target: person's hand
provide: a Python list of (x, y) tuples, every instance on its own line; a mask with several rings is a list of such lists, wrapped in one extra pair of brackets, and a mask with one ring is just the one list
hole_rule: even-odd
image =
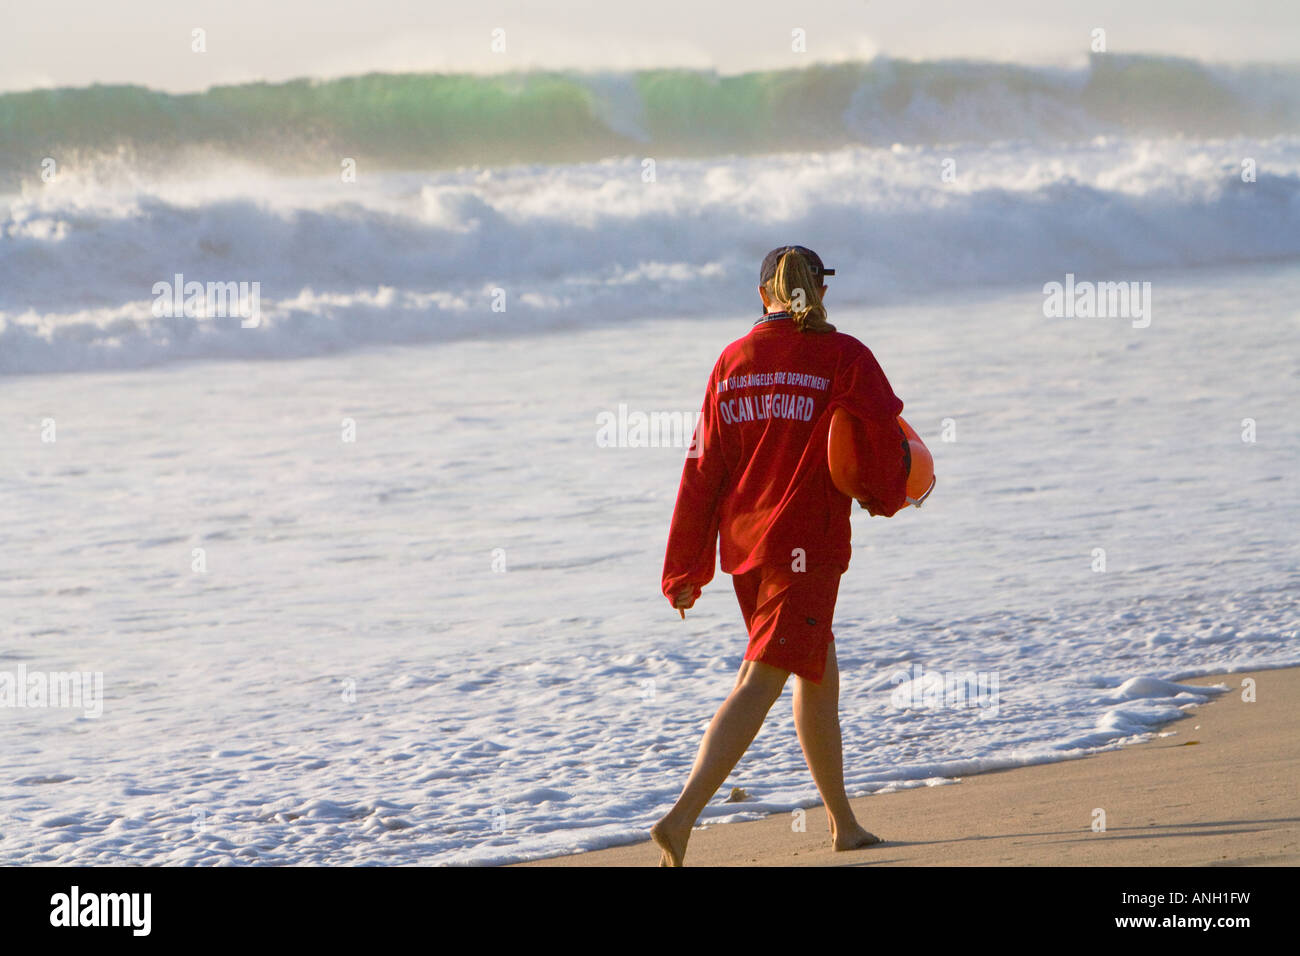
[(685, 618), (684, 610), (692, 607), (695, 602), (695, 591), (694, 587), (689, 586), (680, 590), (675, 597), (674, 604), (683, 619)]

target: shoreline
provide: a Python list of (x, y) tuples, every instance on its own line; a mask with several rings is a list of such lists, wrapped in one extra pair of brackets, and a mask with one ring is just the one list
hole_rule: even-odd
[[(1156, 728), (1150, 740), (1078, 758), (991, 771), (956, 779), (956, 785), (915, 788), (851, 799), (860, 823), (885, 841), (867, 849), (836, 853), (829, 848), (829, 824), (820, 805), (808, 809), (800, 832), (791, 814), (774, 814), (755, 821), (707, 825), (692, 832), (686, 866), (1047, 865), (1131, 866), (1296, 865), (1300, 863), (1300, 738), (1296, 731), (1300, 684), (1300, 666), (1202, 676), (1178, 682), (1198, 686), (1227, 684), (1229, 691)], [(510, 865), (517, 866), (657, 866), (659, 854), (647, 834), (643, 842)], [(1243, 701), (1245, 680), (1254, 680), (1255, 701)]]

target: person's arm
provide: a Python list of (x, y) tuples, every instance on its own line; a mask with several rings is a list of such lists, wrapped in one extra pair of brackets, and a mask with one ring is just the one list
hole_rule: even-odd
[(890, 517), (907, 505), (906, 489), (910, 466), (910, 448), (898, 420), (904, 405), (893, 391), (883, 371), (869, 349), (865, 348), (835, 380), (828, 411), (842, 406), (862, 422), (871, 452), (863, 467), (863, 475), (871, 494), (859, 503), (873, 515)]
[(721, 442), (714, 366), (693, 437), (691, 451), (684, 464), (668, 538), (662, 578), (662, 592), (676, 609), (689, 608), (714, 576), (721, 496), (727, 473)]

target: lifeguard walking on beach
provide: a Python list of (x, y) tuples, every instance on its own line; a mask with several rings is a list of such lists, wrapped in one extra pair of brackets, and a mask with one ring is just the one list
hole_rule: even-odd
[(852, 850), (882, 842), (856, 821), (844, 789), (838, 703), (839, 677), (831, 627), (840, 578), (849, 565), (851, 499), (836, 489), (827, 466), (827, 437), (833, 410), (842, 407), (862, 421), (871, 449), (865, 478), (872, 494), (860, 501), (874, 514), (891, 516), (907, 504), (908, 446), (897, 422), (902, 406), (870, 350), (856, 338), (836, 331), (827, 321), (824, 277), (834, 274), (810, 248), (788, 245), (769, 252), (761, 264), (759, 292), (765, 311), (746, 335), (725, 347), (710, 375), (692, 455), (685, 461), (671, 524), (661, 590), (683, 617), (713, 577), (718, 540), (722, 572), (730, 573), (748, 633), (748, 644), (734, 687), (706, 731), (690, 776), (673, 808), (651, 829), (664, 866), (682, 866), (691, 831), (702, 811), (750, 745), (791, 674), (795, 675), (794, 716), (799, 741), (828, 814), (834, 850)]

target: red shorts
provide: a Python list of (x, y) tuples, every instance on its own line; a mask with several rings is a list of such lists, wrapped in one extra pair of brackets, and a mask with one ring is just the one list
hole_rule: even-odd
[(763, 662), (819, 684), (823, 680), (829, 648), (834, 639), (830, 629), (842, 571), (833, 567), (811, 568), (798, 573), (783, 565), (759, 567), (741, 575), (733, 575), (733, 584), (748, 631), (749, 643), (743, 659)]

